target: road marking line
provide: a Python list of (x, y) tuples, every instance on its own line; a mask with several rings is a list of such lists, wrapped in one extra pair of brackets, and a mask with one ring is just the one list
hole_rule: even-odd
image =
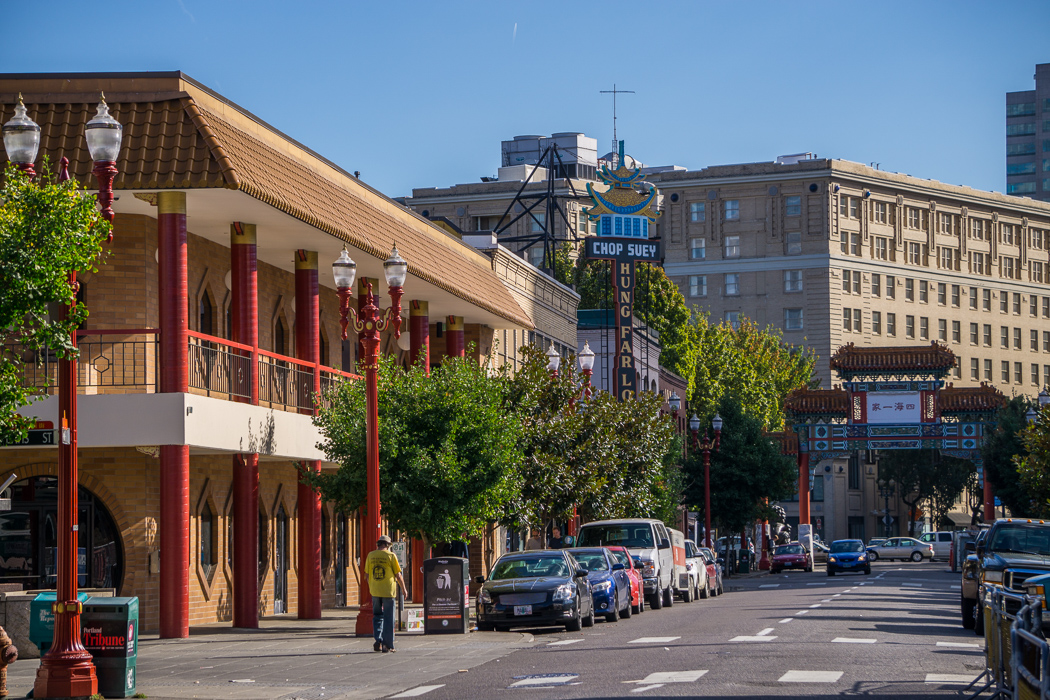
[(920, 583), (905, 582), (900, 585), (903, 587), (921, 587), (924, 585), (921, 583)]
[(780, 620), (778, 624), (785, 624), (790, 622), (795, 618), (787, 618)]
[(834, 598), (836, 598), (841, 596), (843, 594), (835, 594), (831, 597)]
[(769, 634), (774, 631), (774, 628), (766, 628), (761, 631), (757, 633), (757, 636), (764, 636)]
[(634, 693), (639, 693), (663, 687), (663, 684), (654, 684), (633, 689), (631, 692)]
[(558, 686), (565, 685), (579, 677), (577, 674), (544, 674), (539, 676), (525, 677), (510, 685), (509, 688), (537, 686)]
[(824, 603), (833, 602), (831, 598), (827, 599), (823, 599), (822, 598), (821, 603)]
[(775, 583), (777, 584), (763, 584), (758, 587), (760, 588), (775, 588), (779, 587), (780, 583)]
[(668, 643), (681, 638), (678, 636), (674, 636), (672, 637), (644, 637), (635, 639), (627, 642), (631, 644), (651, 644)]
[(812, 609), (821, 607), (821, 605), (819, 602), (818, 604), (814, 604), (810, 606), (808, 606)]
[(728, 641), (733, 642), (766, 642), (774, 640), (778, 637), (774, 636), (745, 636), (741, 635), (733, 638)]
[(974, 681), (976, 676), (969, 674), (936, 674), (930, 673), (926, 675), (925, 683), (932, 684), (960, 684), (965, 685)]
[(694, 671), (660, 672), (651, 673), (644, 679), (637, 681), (627, 681), (627, 683), (652, 684), (681, 683), (695, 682), (709, 671), (707, 670), (698, 670)]
[(805, 585), (810, 586), (825, 586), (828, 584), (825, 582), (819, 582), (817, 583), (808, 583)]
[(420, 686), (389, 697), (393, 698), (400, 698), (417, 697), (445, 686), (445, 684), (440, 684), (438, 685), (432, 685)]
[(935, 645), (939, 647), (960, 648), (970, 648), (979, 649), (981, 645), (977, 643), (952, 642), (938, 641)]
[(582, 639), (572, 639), (568, 640), (563, 640), (552, 642), (547, 645), (548, 646), (568, 645), (585, 641)]
[(779, 678), (779, 682), (788, 683), (833, 683), (838, 681), (844, 672), (810, 671), (790, 670)]
[(808, 613), (810, 611), (808, 610), (802, 610), (795, 613), (796, 617), (798, 615), (803, 615)]
[(952, 585), (949, 587), (953, 590), (960, 590), (962, 586), (958, 585)]
[(872, 638), (851, 638), (839, 637), (832, 640), (833, 643), (847, 643), (870, 644), (876, 643), (876, 639)]

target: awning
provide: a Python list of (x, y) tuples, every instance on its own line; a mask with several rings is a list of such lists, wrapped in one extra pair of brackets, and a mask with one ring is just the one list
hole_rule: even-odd
[(972, 521), (972, 517), (969, 513), (954, 512), (950, 512), (945, 515), (956, 527), (960, 527), (962, 528), (969, 527)]

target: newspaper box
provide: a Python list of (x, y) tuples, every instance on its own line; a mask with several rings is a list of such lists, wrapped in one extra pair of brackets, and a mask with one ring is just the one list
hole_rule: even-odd
[(465, 634), (469, 632), (469, 580), (468, 559), (457, 557), (443, 557), (425, 560), (423, 564), (424, 588), (424, 634)]
[(138, 597), (92, 597), (85, 602), (81, 620), (83, 645), (92, 656), (98, 681), (98, 692), (105, 697), (132, 697), (136, 692), (137, 677), (138, 620), (139, 602)]
[[(40, 650), (41, 657), (47, 652), (53, 640), (54, 634), (54, 614), (51, 607), (56, 601), (56, 591), (45, 591), (37, 595), (30, 603), (30, 613), (29, 638)], [(87, 593), (78, 593), (78, 600), (84, 604), (90, 597)]]

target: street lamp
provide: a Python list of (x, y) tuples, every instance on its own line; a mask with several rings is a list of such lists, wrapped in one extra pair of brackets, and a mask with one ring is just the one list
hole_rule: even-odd
[(880, 494), (884, 499), (884, 505), (885, 505), (883, 522), (885, 527), (885, 534), (888, 539), (891, 535), (889, 508), (889, 499), (894, 496), (896, 483), (892, 478), (888, 482), (879, 478), (878, 483)]
[[(367, 492), (367, 511), (362, 523), (361, 549), (375, 545), (381, 533), (380, 508), (378, 417), (378, 365), (381, 333), (391, 327), (396, 338), (400, 338), (401, 310), (400, 302), (407, 273), (407, 263), (399, 254), (395, 245), (390, 256), (384, 263), (384, 274), (389, 287), (391, 306), (384, 312), (376, 306), (371, 283), (367, 283), (367, 303), (358, 313), (350, 308), (350, 299), (357, 267), (344, 248), (332, 267), (340, 303), (341, 338), (346, 341), (349, 315), (353, 315), (353, 328), (360, 335), (363, 349), (362, 366), (365, 372), (366, 384)], [(356, 635), (367, 636), (372, 634), (373, 614), (367, 574), (365, 570), (365, 553), (363, 550), (360, 562), (360, 611), (356, 621)]]
[(548, 363), (547, 368), (553, 378), (558, 376), (558, 370), (560, 366), (561, 357), (552, 344), (546, 354), (548, 358)]
[(698, 436), (701, 421), (694, 412), (688, 423), (693, 436), (694, 449), (702, 451), (704, 459), (704, 480), (705, 502), (704, 516), (705, 520), (705, 545), (711, 549), (711, 511), (710, 488), (710, 454), (712, 446), (717, 452), (720, 448), (720, 439), (723, 422), (717, 412), (712, 422), (715, 434), (713, 443), (709, 438), (706, 429), (702, 441)]
[(681, 407), (681, 399), (676, 392), (674, 390), (669, 398), (669, 406), (672, 412), (676, 416)]
[[(59, 360), (57, 378), (59, 399), (58, 512), (57, 556), (58, 560), (56, 600), (52, 605), (55, 623), (53, 644), (41, 660), (34, 686), (34, 696), (41, 698), (90, 696), (97, 692), (97, 679), (91, 655), (84, 648), (81, 639), (81, 621), (82, 605), (78, 599), (78, 535), (77, 388), (76, 329), (69, 338), (73, 354)], [(103, 217), (111, 224), (114, 217), (112, 183), (117, 172), (116, 163), (122, 140), (122, 127), (109, 113), (104, 97), (100, 95), (97, 113), (86, 125), (85, 137), (99, 187), (97, 196)], [(9, 159), (30, 179), (35, 177), (34, 164), (40, 144), (40, 127), (28, 117), (20, 94), (14, 117), (2, 126), (4, 146)], [(67, 274), (70, 287), (70, 306), (63, 307), (62, 316), (65, 321), (76, 301), (77, 281), (75, 269)], [(63, 157), (60, 162), (59, 181), (69, 180), (68, 159)]]
[(591, 385), (591, 377), (593, 374), (593, 369), (595, 358), (595, 353), (590, 349), (588, 341), (585, 341), (584, 346), (577, 355), (581, 370), (581, 372), (584, 376), (584, 390), (583, 395), (585, 400), (589, 400), (592, 396)]

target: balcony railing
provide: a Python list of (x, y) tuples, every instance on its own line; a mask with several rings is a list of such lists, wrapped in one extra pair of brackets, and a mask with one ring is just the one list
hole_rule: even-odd
[[(253, 354), (258, 356), (259, 404), (284, 411), (305, 412), (312, 410), (314, 393), (313, 375), (316, 367), (320, 375), (320, 405), (328, 406), (327, 393), (344, 381), (362, 378), (357, 375), (274, 353), (189, 330), (188, 355), (190, 392), (230, 400), (249, 401), (251, 396), (251, 370)], [(78, 391), (83, 394), (121, 393), (154, 393), (158, 392), (159, 360), (159, 331), (154, 329), (79, 330), (78, 345), (80, 349)], [(0, 357), (19, 357), (22, 361), (23, 384), (40, 389), (40, 393), (57, 393), (57, 356), (51, 351), (32, 352), (20, 344), (8, 344), (0, 349)]]

